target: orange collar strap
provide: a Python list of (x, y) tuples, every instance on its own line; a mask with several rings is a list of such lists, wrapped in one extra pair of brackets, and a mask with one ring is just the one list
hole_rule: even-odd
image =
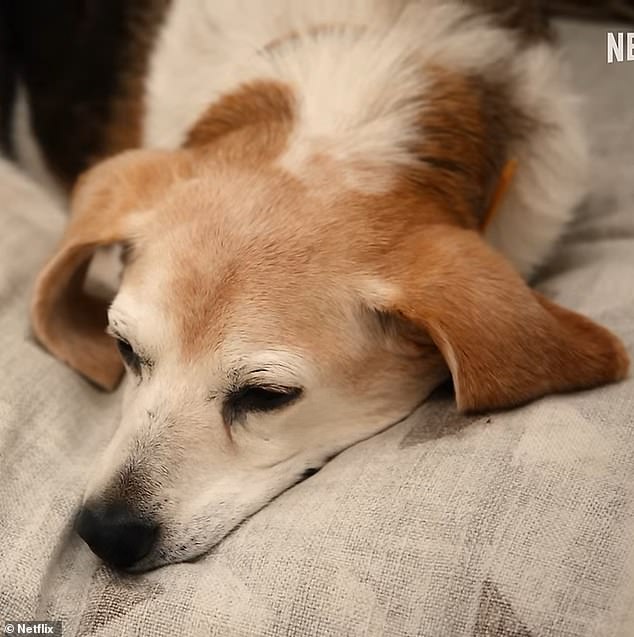
[(509, 159), (505, 165), (500, 175), (496, 189), (492, 196), (490, 205), (482, 221), (480, 228), (480, 232), (485, 232), (488, 228), (496, 216), (507, 193), (512, 183), (517, 170), (518, 162), (514, 159)]

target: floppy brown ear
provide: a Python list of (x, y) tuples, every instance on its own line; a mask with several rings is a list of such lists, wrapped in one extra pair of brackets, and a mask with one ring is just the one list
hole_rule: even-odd
[(123, 374), (123, 366), (113, 341), (106, 333), (108, 303), (87, 293), (84, 289), (86, 271), (97, 248), (126, 241), (130, 237), (129, 218), (131, 213), (148, 214), (151, 204), (173, 180), (175, 174), (174, 153), (166, 151), (130, 151), (101, 163), (81, 177), (72, 196), (72, 212), (69, 224), (56, 252), (40, 273), (36, 281), (31, 309), (32, 326), (36, 337), (52, 353), (73, 368), (104, 389), (113, 390)]
[(477, 233), (453, 227), (436, 226), (426, 229), (423, 236), (410, 238), (402, 253), (402, 262), (391, 271), (398, 293), (388, 309), (427, 331), (443, 355), (452, 375), (459, 409), (465, 411), (503, 408), (521, 404), (546, 394), (592, 387), (622, 379), (627, 375), (629, 360), (623, 344), (610, 332), (582, 316), (559, 306), (529, 289), (516, 271), (502, 256), (486, 245)]

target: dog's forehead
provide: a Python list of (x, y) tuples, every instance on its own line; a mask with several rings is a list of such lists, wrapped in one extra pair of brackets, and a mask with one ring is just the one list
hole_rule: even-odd
[(261, 381), (304, 385), (313, 375), (311, 356), (302, 348), (293, 348), (291, 344), (273, 336), (271, 332), (256, 329), (252, 326), (240, 329), (240, 321), (236, 320), (221, 334), (214, 334), (213, 325), (209, 330), (209, 341), (215, 345), (200, 350), (197, 356), (183, 357), (183, 344), (178, 322), (158, 303), (148, 295), (141, 294), (139, 288), (132, 286), (123, 286), (109, 310), (109, 320), (112, 330), (140, 348), (140, 354), (147, 355), (150, 360), (159, 359), (176, 365), (183, 372), (188, 368), (196, 376), (200, 376), (200, 364), (205, 370), (199, 382), (226, 380), (233, 382)]
[[(148, 342), (178, 355), (181, 360), (216, 360), (219, 351), (227, 361), (239, 361), (241, 355), (259, 356), (261, 352), (275, 353), (267, 359), (273, 360), (290, 352), (302, 352), (305, 356), (320, 349), (325, 355), (332, 347), (327, 336), (332, 333), (342, 333), (346, 323), (342, 316), (347, 304), (335, 282), (317, 268), (307, 266), (308, 256), (295, 255), (299, 261), (291, 266), (292, 258), (275, 255), (274, 246), (211, 246), (206, 241), (194, 242), (172, 237), (171, 241), (146, 246), (127, 266), (119, 293), (110, 313), (110, 317), (140, 342)], [(208, 235), (208, 241), (223, 241)]]
[(230, 342), (240, 349), (254, 345), (264, 348), (276, 348), (283, 345), (312, 351), (330, 323), (335, 325), (338, 314), (335, 310), (326, 317), (327, 293), (322, 293), (323, 283), (318, 284), (308, 278), (302, 282), (301, 272), (280, 269), (270, 270), (249, 262), (227, 264), (215, 273), (193, 267), (172, 273), (162, 299), (163, 312), (169, 316), (184, 358), (194, 358), (202, 352), (216, 350)]
[[(350, 319), (360, 295), (355, 295), (355, 280), (362, 276), (378, 278), (382, 255), (394, 243), (390, 238), (402, 215), (390, 198), (356, 192), (332, 182), (326, 189), (305, 183), (279, 169), (262, 169), (262, 173), (220, 165), (205, 171), (205, 177), (178, 182), (153, 215), (145, 215), (146, 225), (138, 229), (134, 251), (124, 283), (141, 300), (152, 307), (152, 320), (169, 324), (170, 342), (189, 360), (214, 350), (236, 333), (266, 348), (286, 344), (305, 351), (319, 351), (322, 360), (342, 346), (348, 348), (346, 329), (356, 326)], [(368, 228), (365, 212), (370, 204), (380, 210), (381, 240), (377, 243), (374, 230)]]
[[(157, 313), (174, 322), (177, 335), (183, 344), (192, 348), (213, 337), (223, 339), (231, 329), (261, 330), (260, 339), (277, 330), (290, 330), (307, 322), (308, 315), (321, 312), (328, 295), (337, 284), (332, 274), (338, 262), (326, 263), (326, 252), (333, 250), (330, 244), (320, 245), (320, 237), (312, 233), (308, 224), (303, 226), (291, 217), (298, 212), (287, 203), (262, 199), (260, 203), (232, 201), (225, 196), (215, 199), (212, 191), (204, 200), (199, 189), (193, 197), (182, 198), (166, 223), (161, 220), (140, 237), (123, 283), (161, 310)], [(310, 203), (297, 201), (297, 207)]]

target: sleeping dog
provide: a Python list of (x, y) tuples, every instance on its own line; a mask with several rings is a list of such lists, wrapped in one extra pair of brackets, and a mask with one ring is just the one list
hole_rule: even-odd
[[(117, 567), (140, 571), (199, 556), (266, 503), (339, 452), (409, 416), (440, 382), (452, 378), (458, 410), (469, 411), (509, 408), (550, 393), (589, 388), (624, 378), (629, 360), (619, 340), (603, 328), (532, 291), (525, 282), (552, 251), (582, 194), (587, 177), (585, 140), (548, 31), (532, 4), (485, 0), (271, 0), (267, 2), (194, 0), (121, 2), (80, 4), (81, 14), (57, 14), (59, 33), (47, 23), (47, 38), (69, 39), (67, 48), (52, 47), (49, 60), (25, 55), (17, 88), (14, 151), (25, 167), (61, 192), (70, 192), (71, 218), (58, 249), (37, 279), (32, 306), (34, 334), (49, 351), (100, 387), (113, 390), (126, 370), (121, 424), (91, 476), (76, 526), (95, 554)], [(122, 245), (123, 273), (112, 303), (86, 292), (85, 275), (97, 250)]]

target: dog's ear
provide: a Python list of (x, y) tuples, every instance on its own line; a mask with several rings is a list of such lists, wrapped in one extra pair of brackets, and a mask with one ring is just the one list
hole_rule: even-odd
[(529, 289), (516, 271), (502, 256), (486, 245), (477, 233), (452, 227), (437, 226), (427, 228), (422, 236), (408, 237), (406, 246), (395, 252), (389, 275), (392, 298), (377, 309), (397, 315), (428, 334), (441, 352), (451, 372), (459, 409), (465, 411), (503, 408), (521, 404), (546, 394), (592, 387), (619, 380), (626, 376), (629, 364), (628, 356), (622, 344), (613, 334), (586, 318), (559, 306)]
[(81, 177), (73, 193), (71, 218), (57, 251), (39, 274), (35, 286), (31, 309), (32, 326), (36, 337), (49, 351), (102, 388), (109, 390), (115, 388), (123, 373), (123, 366), (113, 341), (106, 333), (108, 303), (103, 300), (89, 295), (84, 288), (87, 269), (96, 250), (101, 247), (129, 241), (133, 232), (133, 214), (135, 223), (143, 223), (143, 217), (151, 215), (152, 203), (157, 200), (183, 168), (183, 160), (176, 152), (136, 150), (127, 152), (99, 164)]

